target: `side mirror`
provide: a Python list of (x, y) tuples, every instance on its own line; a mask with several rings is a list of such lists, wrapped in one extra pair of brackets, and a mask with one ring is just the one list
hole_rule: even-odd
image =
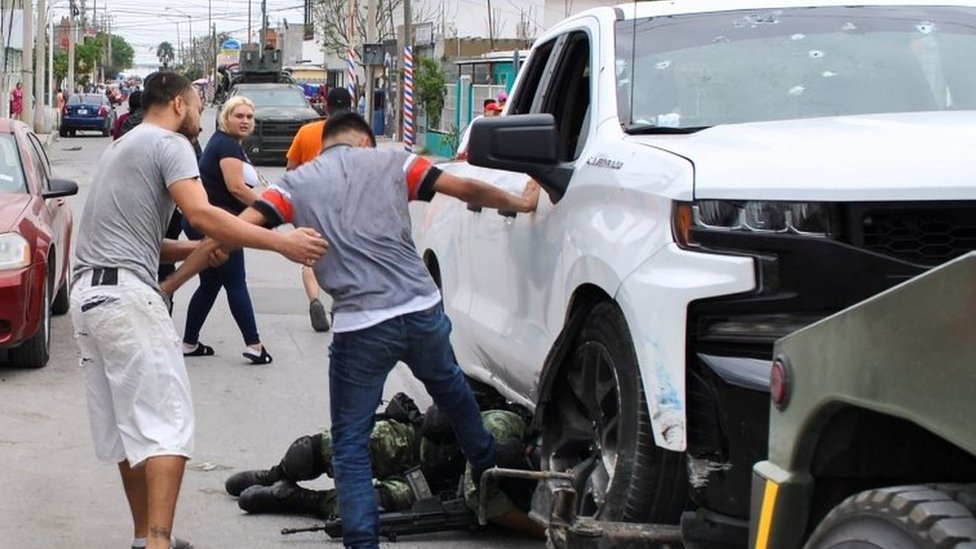
[(468, 162), (473, 165), (510, 171), (526, 173), (540, 183), (547, 191), (555, 203), (565, 193), (573, 172), (572, 166), (563, 165), (559, 160), (557, 151), (558, 133), (554, 118), (551, 114), (526, 114), (480, 118), (473, 123), (468, 146)]
[(42, 197), (47, 199), (74, 195), (78, 193), (78, 186), (76, 182), (72, 180), (57, 178), (53, 178), (49, 180), (49, 189), (42, 193)]

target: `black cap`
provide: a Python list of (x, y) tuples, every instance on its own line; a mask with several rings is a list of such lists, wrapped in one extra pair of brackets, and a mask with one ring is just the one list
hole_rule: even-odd
[(326, 101), (328, 109), (331, 112), (343, 109), (351, 109), (352, 103), (351, 95), (347, 89), (342, 87), (335, 87), (329, 91)]

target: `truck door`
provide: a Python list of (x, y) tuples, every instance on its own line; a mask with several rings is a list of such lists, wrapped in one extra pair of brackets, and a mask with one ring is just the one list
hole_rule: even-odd
[[(558, 284), (564, 277), (557, 274), (562, 264), (563, 239), (572, 189), (571, 184), (568, 193), (556, 204), (543, 191), (537, 212), (527, 215), (505, 216), (487, 209), (475, 216), (470, 225), (472, 246), (471, 265), (472, 298), (469, 318), (479, 332), (482, 359), (490, 364), (499, 381), (519, 395), (531, 399), (546, 355), (557, 335), (550, 326), (561, 325), (563, 310), (546, 310), (550, 305), (564, 302), (559, 295), (566, 290)], [(555, 38), (543, 68), (537, 51), (524, 70), (531, 71), (522, 80), (539, 83), (531, 96), (526, 89), (519, 89), (508, 114), (550, 113), (555, 116), (560, 136), (559, 155), (564, 162), (577, 162), (593, 128), (588, 124), (591, 99), (596, 88), (592, 77), (598, 28), (596, 19), (582, 19), (577, 27)], [(529, 178), (526, 174), (490, 170), (494, 173), (484, 179), (514, 193), (520, 192)], [(560, 315), (559, 322), (550, 322), (553, 315)]]

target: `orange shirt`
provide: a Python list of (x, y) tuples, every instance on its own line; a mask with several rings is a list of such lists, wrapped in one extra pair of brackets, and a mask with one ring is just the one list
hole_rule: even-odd
[(296, 134), (286, 155), (288, 161), (301, 165), (314, 159), (322, 152), (322, 135), (326, 121), (320, 120), (303, 125)]

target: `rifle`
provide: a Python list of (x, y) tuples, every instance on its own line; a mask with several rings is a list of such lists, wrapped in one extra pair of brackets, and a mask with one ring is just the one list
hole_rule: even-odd
[[(384, 513), (380, 514), (380, 535), (395, 543), (397, 536), (454, 530), (475, 530), (479, 527), (475, 514), (466, 507), (463, 498), (456, 498), (443, 500), (437, 495), (415, 501), (409, 510)], [(281, 530), (281, 534), (285, 535), (302, 532), (323, 531), (333, 539), (342, 538), (342, 526), (341, 519), (335, 518), (326, 521), (324, 525), (305, 528), (286, 528)]]

